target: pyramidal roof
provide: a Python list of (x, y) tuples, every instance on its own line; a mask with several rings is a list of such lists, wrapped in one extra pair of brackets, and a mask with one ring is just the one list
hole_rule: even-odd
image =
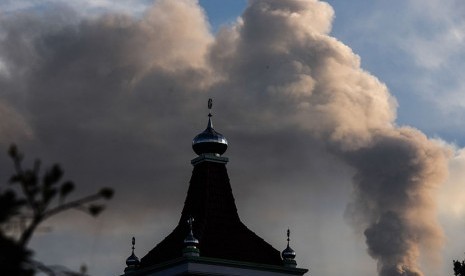
[(190, 228), (186, 222), (191, 215), (194, 219), (193, 230), (194, 235), (199, 241), (200, 256), (273, 265), (282, 265), (279, 251), (274, 248), (246, 227), (240, 220), (237, 211), (225, 165), (220, 163), (205, 161), (195, 165), (181, 217), (177, 226), (169, 235), (146, 255), (141, 261), (141, 266), (145, 267), (164, 262), (181, 257), (184, 246), (183, 242)]
[[(219, 155), (224, 153), (227, 143), (225, 138), (216, 139), (205, 138), (208, 133), (219, 134), (213, 131), (210, 117), (207, 129), (196, 137), (193, 144), (194, 149), (200, 156), (191, 161), (194, 167), (187, 195), (179, 222), (175, 229), (163, 240), (145, 256), (141, 260), (141, 267), (147, 267), (166, 262), (181, 257), (185, 246), (184, 241), (190, 230), (187, 222), (190, 217), (194, 218), (192, 229), (195, 237), (199, 242), (200, 256), (229, 260), (281, 266), (284, 265), (279, 252), (243, 224), (239, 218), (226, 167), (228, 159)], [(222, 145), (215, 145), (211, 143), (219, 143)], [(200, 135), (203, 139), (197, 139)], [(211, 102), (208, 107), (211, 108)]]

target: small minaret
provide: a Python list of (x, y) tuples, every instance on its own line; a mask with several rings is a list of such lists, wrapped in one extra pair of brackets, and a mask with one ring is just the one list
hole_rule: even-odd
[(184, 244), (185, 246), (183, 250), (183, 256), (188, 257), (198, 257), (200, 252), (198, 248), (197, 247), (199, 243), (199, 241), (194, 237), (193, 232), (193, 225), (194, 219), (190, 216), (187, 222), (189, 226), (189, 232), (187, 236), (184, 240)]
[(287, 233), (287, 245), (286, 249), (284, 249), (281, 255), (283, 259), (283, 263), (285, 267), (291, 267), (295, 268), (297, 265), (296, 261), (294, 260), (296, 256), (296, 254), (294, 250), (289, 246), (290, 238), (290, 231), (288, 228)]
[(126, 263), (127, 267), (124, 270), (125, 274), (129, 274), (138, 269), (138, 268), (140, 264), (139, 258), (134, 254), (135, 244), (135, 237), (132, 237), (132, 254), (127, 258)]

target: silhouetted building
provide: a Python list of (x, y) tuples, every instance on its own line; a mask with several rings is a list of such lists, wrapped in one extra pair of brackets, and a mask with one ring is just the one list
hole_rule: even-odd
[[(134, 254), (134, 239), (132, 253), (126, 262), (127, 266), (124, 275), (139, 276), (154, 275), (229, 275), (266, 276), (303, 275), (309, 270), (296, 267), (295, 253), (289, 246), (289, 229), (288, 234), (288, 247), (281, 253), (245, 226), (241, 221), (238, 215), (227, 172), (226, 165), (228, 158), (221, 155), (226, 151), (228, 144), (224, 136), (213, 129), (210, 112), (207, 128), (193, 139), (193, 149), (198, 156), (190, 162), (194, 167), (186, 199), (178, 225), (171, 233), (140, 260)], [(211, 100), (209, 100), (209, 109), (211, 109)]]

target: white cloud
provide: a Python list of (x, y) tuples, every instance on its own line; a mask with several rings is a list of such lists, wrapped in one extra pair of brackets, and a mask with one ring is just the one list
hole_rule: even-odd
[(465, 20), (462, 15), (465, 7), (461, 2), (455, 0), (441, 1), (436, 1), (411, 1), (409, 7), (411, 11), (409, 14), (414, 18), (410, 20), (414, 24), (403, 45), (403, 49), (413, 56), (418, 66), (423, 67), (429, 70), (441, 70), (445, 68), (458, 57), (463, 58), (464, 51), (463, 47), (465, 32)]
[(449, 162), (449, 176), (443, 188), (440, 190), (439, 197), (440, 214), (443, 216), (451, 216), (455, 219), (460, 219), (465, 217), (465, 149), (456, 150), (455, 154)]

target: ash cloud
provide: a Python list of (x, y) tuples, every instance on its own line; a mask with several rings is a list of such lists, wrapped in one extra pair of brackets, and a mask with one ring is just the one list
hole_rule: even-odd
[[(214, 117), (215, 126), (232, 141), (228, 155), (243, 162), (229, 164), (235, 193), (245, 197), (260, 194), (260, 190), (282, 191), (283, 182), (297, 193), (316, 193), (326, 189), (324, 181), (341, 171), (340, 178), (353, 171), (353, 195), (346, 209), (346, 217), (359, 233), (364, 235), (370, 256), (377, 260), (379, 276), (424, 275), (417, 263), (420, 255), (435, 259), (426, 252), (440, 251), (443, 237), (436, 219), (436, 208), (433, 194), (447, 174), (448, 151), (413, 128), (395, 126), (396, 105), (385, 85), (360, 67), (360, 59), (350, 48), (329, 35), (334, 12), (328, 4), (318, 1), (273, 0), (251, 1), (236, 25), (223, 27), (215, 37), (211, 34), (204, 14), (195, 1), (159, 0), (139, 19), (127, 15), (109, 14), (92, 19), (80, 18), (68, 9), (49, 11), (51, 18), (27, 13), (0, 18), (0, 60), (4, 65), (0, 75), (0, 89), (6, 91), (0, 102), (0, 108), (19, 115), (1, 119), (9, 129), (14, 125), (31, 138), (25, 147), (49, 160), (62, 162), (70, 177), (89, 191), (103, 183), (111, 184), (117, 191), (113, 213), (108, 214), (113, 224), (121, 223), (121, 216), (138, 225), (150, 225), (156, 215), (163, 217), (167, 212), (176, 216), (177, 202), (182, 202), (190, 172), (187, 163), (192, 156), (189, 139), (205, 127), (201, 116), (193, 116), (204, 110), (205, 98), (214, 97), (218, 115)], [(329, 185), (344, 190), (333, 180)], [(322, 164), (334, 166), (333, 170), (326, 170)], [(2, 159), (1, 167), (7, 167), (8, 162)], [(0, 141), (6, 141), (5, 130)], [(128, 214), (129, 210), (145, 210)], [(288, 209), (290, 215), (298, 207)], [(308, 196), (316, 201), (318, 196)]]
[(394, 275), (424, 275), (420, 270), (417, 263), (420, 253), (433, 263), (437, 263), (438, 256), (437, 252), (442, 248), (443, 236), (442, 230), (436, 220), (436, 205), (433, 194), (446, 176), (448, 152), (431, 141), (418, 131), (408, 128), (400, 128), (393, 132), (376, 137), (374, 142), (366, 148), (359, 149), (344, 156), (348, 163), (358, 169), (354, 177), (354, 200), (347, 210), (347, 216), (364, 227), (363, 231), (365, 236), (369, 254), (378, 261), (379, 275), (387, 276)]
[(230, 44), (230, 59), (222, 60), (221, 66), (229, 66), (223, 73), (228, 75), (227, 90), (236, 93), (247, 91), (247, 100), (252, 104), (260, 103), (260, 107), (247, 107), (260, 110), (255, 120), (264, 121), (258, 125), (263, 125), (271, 118), (280, 125), (292, 125), (307, 131), (308, 135), (322, 140), (329, 151), (343, 159), (355, 169), (353, 202), (347, 208), (346, 217), (356, 225), (363, 225), (361, 231), (365, 235), (369, 253), (378, 263), (379, 276), (412, 275), (423, 275), (418, 263), (421, 248), (426, 259), (435, 260), (438, 254), (426, 252), (440, 252), (443, 238), (442, 232), (437, 222), (434, 192), (443, 181), (447, 173), (448, 151), (415, 129), (395, 126), (395, 114), (396, 102), (390, 95), (386, 87), (373, 76), (361, 69), (359, 58), (346, 46), (328, 35), (333, 14), (331, 8), (324, 3), (316, 1), (252, 1), (234, 30), (225, 30), (218, 36), (217, 45)]

